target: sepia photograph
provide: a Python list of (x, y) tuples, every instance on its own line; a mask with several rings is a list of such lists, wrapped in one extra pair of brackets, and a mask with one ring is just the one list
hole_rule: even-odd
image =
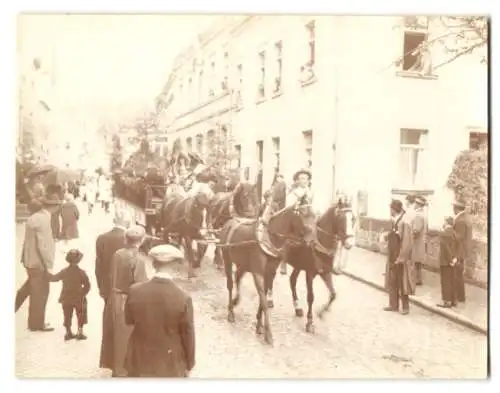
[(490, 377), (489, 332), (489, 85), (490, 19), (489, 15), (421, 14), (372, 15), (324, 14), (38, 13), (23, 12), (16, 18), (15, 267), (15, 299), (15, 317), (15, 377), (19, 379), (108, 379), (112, 378), (486, 380)]

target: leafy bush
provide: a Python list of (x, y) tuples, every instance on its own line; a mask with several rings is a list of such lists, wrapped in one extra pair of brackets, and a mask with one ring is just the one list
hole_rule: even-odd
[(479, 236), (485, 237), (487, 233), (488, 207), (488, 146), (482, 146), (477, 150), (469, 150), (461, 152), (455, 160), (452, 171), (448, 177), (447, 185), (454, 193), (456, 198), (464, 202), (472, 215), (475, 230)]

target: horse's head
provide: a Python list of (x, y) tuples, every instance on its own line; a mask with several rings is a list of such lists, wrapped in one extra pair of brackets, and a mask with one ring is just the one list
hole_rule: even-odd
[(330, 206), (321, 216), (318, 221), (318, 227), (323, 236), (329, 237), (332, 242), (335, 241), (340, 240), (345, 249), (350, 249), (354, 244), (354, 233), (355, 217), (352, 210), (352, 206), (348, 203), (339, 200), (339, 202)]
[(259, 213), (260, 209), (260, 205), (259, 201), (257, 185), (249, 183), (243, 182), (236, 187), (233, 192), (233, 201), (236, 209), (242, 216), (247, 217), (257, 217)]
[(310, 204), (304, 200), (301, 201), (295, 205), (287, 207), (274, 215), (269, 221), (268, 228), (270, 233), (277, 235), (283, 239), (288, 238), (298, 240), (303, 240), (308, 244), (316, 240), (315, 231), (315, 226), (316, 216)]

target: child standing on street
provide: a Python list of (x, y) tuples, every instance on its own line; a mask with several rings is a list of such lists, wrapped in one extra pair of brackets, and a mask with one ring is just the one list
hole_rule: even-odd
[[(50, 281), (55, 282), (62, 280), (62, 288), (59, 300), (62, 306), (64, 317), (64, 325), (66, 332), (64, 339), (67, 341), (75, 338), (78, 340), (84, 340), (88, 338), (83, 334), (83, 327), (87, 322), (87, 301), (86, 297), (90, 290), (90, 283), (87, 274), (78, 265), (84, 254), (77, 249), (71, 249), (66, 255), (66, 260), (70, 265), (55, 275), (51, 275)], [(74, 335), (71, 328), (73, 313), (73, 309), (76, 313), (78, 325), (78, 334)]]

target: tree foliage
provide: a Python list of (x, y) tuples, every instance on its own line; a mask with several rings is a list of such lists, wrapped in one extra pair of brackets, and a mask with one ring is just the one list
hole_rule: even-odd
[(464, 202), (469, 210), (472, 214), (474, 220), (475, 228), (478, 234), (484, 236), (487, 231), (488, 203), (488, 146), (484, 145), (477, 149), (466, 150), (460, 153), (455, 160), (452, 170), (447, 181), (447, 185), (454, 193), (457, 199)]
[(429, 48), (433, 50), (437, 50), (445, 54), (444, 60), (438, 64), (433, 66), (434, 70), (446, 65), (465, 55), (477, 54), (480, 62), (486, 63), (487, 59), (487, 48), (489, 32), (489, 18), (486, 16), (404, 16), (403, 23), (405, 28), (414, 29), (426, 29), (431, 33), (426, 42), (417, 49), (417, 51), (423, 51)]

